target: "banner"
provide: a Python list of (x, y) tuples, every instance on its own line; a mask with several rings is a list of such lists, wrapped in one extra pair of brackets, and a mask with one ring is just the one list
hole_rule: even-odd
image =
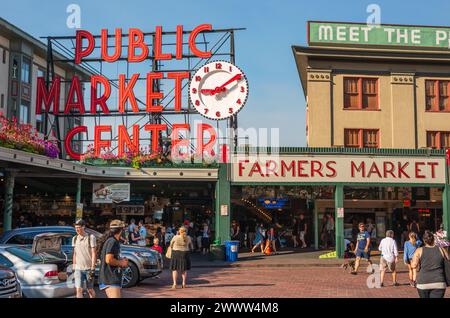
[(119, 203), (125, 201), (130, 201), (130, 183), (93, 183), (93, 192), (92, 203)]

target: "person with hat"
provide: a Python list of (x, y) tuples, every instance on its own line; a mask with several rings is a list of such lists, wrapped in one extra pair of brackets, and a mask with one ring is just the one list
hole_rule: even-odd
[(72, 239), (73, 255), (73, 264), (76, 292), (77, 298), (83, 298), (83, 285), (85, 284), (90, 298), (95, 298), (94, 283), (94, 276), (96, 263), (97, 259), (96, 254), (96, 239), (94, 235), (86, 233), (85, 228), (85, 222), (81, 219), (76, 221), (74, 226), (77, 233)]
[(114, 220), (110, 222), (109, 229), (103, 236), (99, 245), (98, 250), (101, 262), (99, 276), (99, 286), (100, 290), (105, 290), (106, 294), (108, 298), (121, 298), (122, 274), (122, 268), (128, 267), (128, 258), (120, 258), (120, 238), (125, 225), (121, 220)]

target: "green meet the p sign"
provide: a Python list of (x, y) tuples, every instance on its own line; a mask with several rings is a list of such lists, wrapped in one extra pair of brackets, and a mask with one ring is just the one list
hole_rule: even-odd
[(373, 25), (353, 23), (324, 22), (308, 21), (308, 44), (311, 46), (325, 46), (329, 45), (334, 46), (340, 45), (357, 46), (389, 46), (418, 48), (435, 49), (450, 49), (450, 27), (434, 27), (420, 26), (398, 25)]

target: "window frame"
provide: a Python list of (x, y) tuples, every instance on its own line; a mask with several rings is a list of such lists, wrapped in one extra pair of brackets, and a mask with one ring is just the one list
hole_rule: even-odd
[[(344, 128), (344, 147), (349, 148), (357, 148), (378, 149), (380, 148), (380, 129), (376, 128)], [(374, 131), (376, 132), (376, 136), (377, 146), (375, 147), (364, 147), (364, 132), (366, 132), (367, 131)], [(351, 130), (357, 130), (358, 132), (358, 145), (357, 147), (353, 146), (348, 146), (345, 141), (346, 141), (346, 131), (350, 131)]]
[[(424, 88), (425, 94), (425, 112), (450, 112), (450, 79), (425, 79), (425, 84)], [(441, 95), (440, 92), (440, 83), (443, 82), (447, 82), (447, 102), (443, 110), (440, 110), (439, 107)], [(434, 101), (433, 105), (431, 105), (430, 109), (427, 109), (427, 97), (428, 97), (426, 88), (427, 82), (434, 82), (433, 86), (434, 88)]]
[[(29, 58), (24, 56), (21, 61), (20, 78), (21, 83), (25, 83), (26, 84), (31, 85), (32, 67), (32, 60)], [(27, 76), (28, 77), (26, 81), (24, 81), (24, 65), (28, 65), (28, 69)]]
[[(352, 110), (375, 111), (380, 111), (379, 85), (379, 77), (355, 76), (343, 76), (343, 110)], [(345, 81), (351, 79), (357, 79), (358, 83), (357, 85), (358, 89), (358, 94), (357, 92), (358, 99), (358, 103), (357, 107), (350, 107), (346, 105), (346, 96), (345, 85)], [(370, 94), (371, 95), (375, 95), (376, 99), (376, 107), (374, 108), (363, 107), (363, 99), (364, 95), (368, 95), (368, 94), (364, 94), (363, 89), (363, 80), (373, 80), (376, 82), (375, 87), (375, 94)]]
[[(450, 134), (450, 131), (436, 131), (432, 130), (434, 131), (426, 131), (426, 134), (427, 148), (438, 149), (450, 149), (450, 144), (449, 147), (442, 147), (441, 138), (441, 134)], [(434, 133), (436, 134), (436, 139), (435, 141), (436, 147), (431, 147), (428, 142), (429, 140), (429, 134), (431, 134)]]

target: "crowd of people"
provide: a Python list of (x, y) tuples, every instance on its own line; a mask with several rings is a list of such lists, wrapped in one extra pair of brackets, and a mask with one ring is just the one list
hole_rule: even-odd
[(209, 225), (206, 221), (198, 228), (191, 222), (186, 221), (182, 225), (165, 227), (162, 223), (153, 234), (148, 233), (147, 229), (142, 220), (136, 223), (133, 218), (128, 226), (122, 220), (113, 220), (107, 224), (105, 232), (99, 240), (85, 231), (86, 223), (80, 219), (75, 224), (77, 235), (72, 239), (73, 253), (73, 265), (77, 298), (82, 298), (84, 283), (90, 298), (95, 298), (94, 282), (97, 257), (100, 261), (98, 280), (100, 290), (105, 292), (108, 298), (121, 298), (122, 274), (123, 270), (128, 267), (128, 259), (120, 257), (121, 244), (129, 244), (141, 246), (147, 246), (161, 253), (165, 253), (166, 257), (170, 259), (170, 269), (172, 273), (173, 282), (172, 289), (177, 288), (178, 273), (181, 273), (182, 281), (181, 287), (186, 289), (187, 271), (191, 269), (190, 253), (196, 249), (206, 254), (209, 248), (211, 232)]
[[(423, 231), (422, 240), (419, 238), (420, 228), (416, 221), (413, 220), (408, 226), (407, 240), (401, 246), (403, 249), (403, 260), (408, 269), (409, 282), (410, 286), (416, 288), (421, 298), (442, 298), (445, 294), (446, 287), (449, 283), (448, 264), (446, 270), (446, 265), (449, 261), (448, 248), (450, 244), (446, 239), (447, 235), (442, 227), (435, 233), (428, 230)], [(361, 260), (366, 260), (371, 268), (371, 273), (375, 272), (371, 258), (372, 244), (371, 245), (372, 238), (367, 225), (363, 223), (358, 224), (359, 231), (356, 238), (356, 244), (350, 241), (346, 240), (346, 248), (345, 257), (350, 259), (343, 264), (343, 268), (352, 267), (351, 274), (357, 275)], [(399, 286), (397, 279), (397, 266), (399, 262), (399, 250), (394, 230), (387, 230), (385, 237), (378, 245), (378, 249), (381, 253), (379, 266), (380, 276), (380, 287), (385, 286), (385, 276), (387, 271), (391, 272), (392, 276), (392, 286)]]

